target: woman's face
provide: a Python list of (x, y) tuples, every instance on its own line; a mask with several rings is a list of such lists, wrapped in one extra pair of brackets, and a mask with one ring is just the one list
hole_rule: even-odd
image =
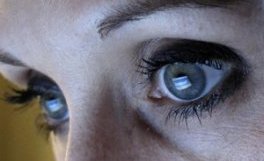
[[(0, 0), (0, 45), (1, 73), (12, 81), (22, 84), (30, 81), (28, 70), (47, 76), (57, 84), (67, 103), (52, 104), (56, 107), (48, 113), (46, 108), (52, 107), (42, 105), (47, 124), (53, 129), (50, 133), (55, 153), (58, 161), (146, 161), (217, 160), (221, 161), (232, 160), (262, 160), (264, 156), (264, 87), (264, 49), (264, 0), (247, 1), (239, 0), (182, 0), (144, 0), (140, 3), (131, 0), (48, 0)], [(42, 89), (41, 78), (34, 85)], [(57, 106), (63, 112), (53, 116)], [(10, 54), (16, 61), (9, 59)]]

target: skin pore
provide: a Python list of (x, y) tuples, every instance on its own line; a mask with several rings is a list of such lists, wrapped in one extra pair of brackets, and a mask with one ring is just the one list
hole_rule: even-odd
[[(8, 53), (14, 58), (20, 60), (12, 64), (8, 60), (0, 64), (0, 72), (11, 81), (22, 85), (26, 82), (25, 71), (31, 69), (40, 72), (55, 81), (61, 89), (67, 102), (70, 121), (60, 126), (56, 131), (51, 133), (51, 137), (55, 154), (58, 161), (157, 161), (193, 161), (206, 160), (211, 161), (262, 160), (264, 156), (264, 114), (263, 101), (264, 91), (263, 87), (264, 79), (264, 47), (264, 0), (258, 0), (228, 4), (222, 4), (217, 7), (208, 6), (214, 1), (205, 0), (202, 7), (195, 4), (188, 6), (169, 7), (144, 14), (131, 16), (119, 25), (113, 27), (112, 31), (100, 33), (100, 24), (110, 16), (116, 14), (114, 10), (133, 2), (129, 0), (15, 0), (0, 0), (0, 47), (1, 55)], [(165, 38), (195, 40), (218, 43), (235, 49), (251, 66), (248, 78), (239, 91), (230, 96), (226, 101), (214, 107), (211, 115), (206, 111), (199, 119), (194, 116), (189, 117), (186, 123), (173, 118), (166, 122), (167, 107), (162, 104), (168, 104), (169, 100), (161, 104), (149, 97), (152, 86), (151, 82), (144, 83), (144, 77), (137, 71), (138, 63), (142, 57), (148, 57), (147, 52), (137, 52), (139, 45), (148, 40)]]

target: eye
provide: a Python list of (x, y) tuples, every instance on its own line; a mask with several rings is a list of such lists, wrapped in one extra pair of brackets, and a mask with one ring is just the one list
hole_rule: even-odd
[(227, 64), (223, 65), (225, 66), (219, 64), (219, 66), (222, 66), (222, 69), (218, 69), (202, 64), (197, 63), (193, 64), (177, 63), (167, 65), (161, 68), (157, 73), (155, 79), (157, 85), (156, 89), (160, 89), (160, 92), (165, 96), (175, 101), (184, 103), (194, 101), (199, 99), (205, 96), (217, 86), (225, 77), (228, 73), (229, 69)]
[(162, 106), (171, 107), (167, 118), (173, 116), (175, 117), (180, 116), (180, 121), (194, 115), (199, 118), (203, 112), (207, 112), (211, 113), (213, 108), (221, 102), (223, 102), (242, 87), (250, 71), (247, 62), (242, 57), (238, 55), (236, 50), (221, 44), (208, 42), (184, 39), (179, 39), (166, 38), (162, 39), (154, 39), (143, 43), (139, 50), (139, 55), (147, 55), (147, 57), (143, 57), (138, 70), (142, 74), (147, 76), (148, 90), (147, 96), (152, 105), (162, 100)]
[(68, 111), (66, 103), (63, 96), (59, 93), (56, 91), (51, 91), (46, 93), (41, 96), (41, 102), (40, 104), (43, 109), (43, 111), (49, 118), (54, 120), (55, 121), (60, 121), (67, 120), (68, 118)]
[(52, 80), (46, 76), (37, 72), (33, 71), (31, 71), (29, 75), (29, 77), (28, 86), (26, 90), (15, 90), (15, 95), (9, 96), (7, 99), (8, 102), (21, 105), (27, 104), (33, 100), (35, 98), (39, 98), (40, 107), (42, 112), (39, 118), (37, 119), (42, 119), (36, 121), (40, 123), (40, 128), (46, 128), (44, 129), (50, 131), (54, 130), (69, 120), (68, 108), (67, 105), (66, 101), (62, 92), (56, 83)]

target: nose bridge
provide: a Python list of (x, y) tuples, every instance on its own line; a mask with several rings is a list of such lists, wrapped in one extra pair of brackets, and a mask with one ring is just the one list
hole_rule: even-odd
[[(118, 149), (118, 132), (116, 116), (116, 107), (113, 94), (112, 95), (113, 88), (112, 81), (107, 72), (102, 72), (96, 71), (97, 67), (93, 67), (96, 69), (87, 71), (82, 74), (78, 74), (82, 81), (69, 88), (74, 88), (68, 96), (70, 99), (68, 104), (70, 111), (70, 124), (69, 137), (67, 151), (67, 161), (76, 161), (76, 157), (79, 161), (102, 160), (107, 155), (106, 153), (108, 148)], [(99, 71), (104, 71), (101, 67)]]

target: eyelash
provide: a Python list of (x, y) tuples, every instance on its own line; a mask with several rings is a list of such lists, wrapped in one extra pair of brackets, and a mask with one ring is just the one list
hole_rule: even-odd
[[(151, 58), (142, 58), (141, 64), (143, 64), (144, 65), (139, 65), (138, 72), (140, 72), (142, 74), (147, 75), (149, 80), (152, 80), (155, 73), (157, 71), (162, 67), (168, 64), (171, 64), (176, 62), (183, 63), (195, 63), (204, 64), (210, 67), (212, 67), (216, 69), (221, 70), (223, 66), (222, 62), (218, 60), (204, 60), (198, 59), (200, 60), (195, 60), (189, 61), (188, 59), (184, 60), (176, 59), (175, 61), (173, 57), (167, 57), (166, 59), (170, 60), (168, 61), (158, 61)], [(166, 56), (165, 54), (164, 59)]]
[[(228, 96), (232, 93), (228, 94), (217, 90), (205, 98), (189, 103), (182, 105), (179, 107), (171, 107), (171, 108), (166, 118), (166, 122), (171, 118), (175, 118), (173, 119), (179, 118), (180, 121), (187, 121), (187, 119), (191, 116), (196, 116), (200, 122), (201, 124), (201, 120), (200, 117), (202, 116), (202, 112), (208, 112), (211, 117), (213, 108), (214, 107), (221, 102), (224, 102), (227, 97)], [(150, 59), (144, 59), (143, 57), (142, 62), (146, 65), (144, 66), (140, 65), (139, 67), (140, 69), (140, 73), (147, 75), (147, 79), (150, 83), (153, 79), (154, 74), (160, 69), (160, 68), (169, 63), (163, 62), (157, 62)], [(217, 69), (221, 69), (222, 68), (222, 64), (218, 61), (208, 61), (207, 65), (211, 67), (213, 67)], [(184, 62), (187, 63), (187, 61)]]
[[(234, 92), (241, 88), (244, 81), (249, 72), (249, 67), (245, 61), (232, 50), (226, 47), (216, 44), (210, 43), (206, 45), (220, 46), (221, 50), (226, 49), (227, 53), (223, 54), (223, 60), (219, 57), (214, 58), (212, 59), (205, 54), (206, 52), (202, 54), (193, 53), (188, 56), (188, 53), (183, 56), (177, 56), (177, 52), (185, 52), (180, 49), (174, 52), (173, 49), (169, 49), (170, 52), (165, 51), (154, 54), (152, 57), (147, 58), (143, 58), (138, 66), (138, 72), (142, 74), (147, 76), (146, 83), (152, 83), (156, 72), (166, 65), (176, 63), (176, 62), (183, 63), (195, 63), (204, 64), (210, 67), (221, 70), (223, 67), (225, 60), (233, 65), (231, 72), (228, 77), (223, 80), (224, 83), (221, 83), (206, 96), (198, 100), (183, 104), (179, 106), (172, 106), (169, 111), (166, 118), (166, 122), (173, 118), (174, 120), (178, 119), (180, 122), (185, 121), (187, 125), (188, 117), (196, 116), (201, 124), (201, 117), (204, 112), (208, 112), (210, 116), (212, 116), (212, 112), (215, 107), (220, 103), (225, 101), (229, 97), (234, 94)], [(196, 41), (182, 40), (188, 43), (200, 43)], [(208, 49), (200, 48), (197, 51), (207, 50)], [(211, 55), (215, 53), (208, 51)], [(227, 84), (228, 81), (231, 84)]]
[[(30, 85), (29, 85), (27, 89), (25, 90), (10, 89), (12, 90), (12, 94), (9, 94), (5, 99), (6, 102), (11, 104), (18, 105), (18, 108), (21, 109), (29, 107), (31, 107), (31, 105), (30, 105), (35, 99), (39, 98), (45, 94), (47, 92), (49, 92), (44, 88), (36, 88)], [(39, 113), (41, 114), (38, 114), (35, 120), (35, 123), (38, 130), (47, 140), (51, 131), (55, 132), (56, 131), (58, 127), (57, 126), (53, 126), (49, 124), (48, 123), (46, 117), (43, 113)], [(38, 99), (38, 104), (40, 104), (39, 100)]]

